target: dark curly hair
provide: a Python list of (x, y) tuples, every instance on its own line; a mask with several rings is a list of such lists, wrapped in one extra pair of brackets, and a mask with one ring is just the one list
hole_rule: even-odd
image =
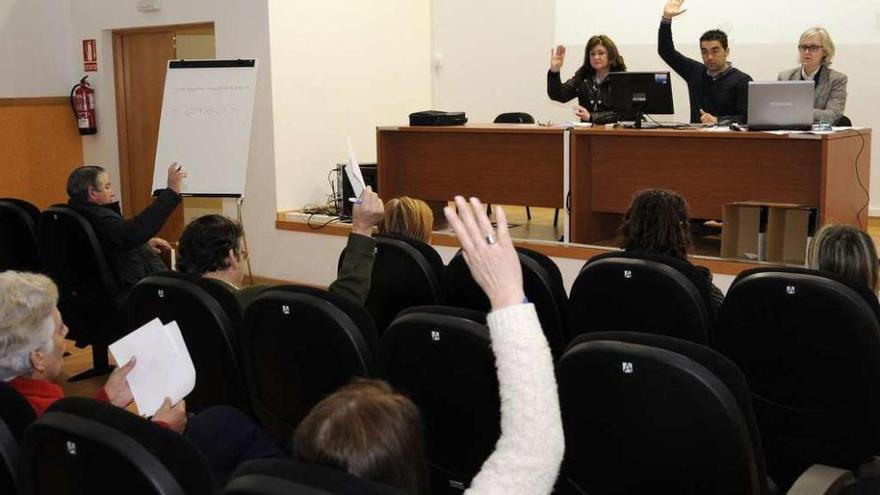
[(662, 189), (644, 189), (635, 194), (625, 215), (619, 233), (622, 240), (621, 247), (627, 251), (636, 251), (672, 257), (685, 258), (691, 243), (688, 208), (685, 200), (678, 192)]
[(191, 275), (199, 276), (207, 272), (222, 270), (229, 266), (227, 259), (228, 254), (231, 249), (236, 255), (240, 255), (240, 240), (243, 234), (242, 226), (237, 222), (219, 214), (212, 214), (196, 218), (187, 225), (180, 239), (177, 256), (177, 264), (178, 270)]

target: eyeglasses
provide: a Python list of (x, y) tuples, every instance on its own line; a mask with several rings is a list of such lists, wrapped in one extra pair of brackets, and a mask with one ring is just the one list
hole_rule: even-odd
[(813, 53), (818, 52), (821, 48), (822, 50), (822, 46), (818, 45), (798, 45), (798, 50), (802, 52), (808, 52)]

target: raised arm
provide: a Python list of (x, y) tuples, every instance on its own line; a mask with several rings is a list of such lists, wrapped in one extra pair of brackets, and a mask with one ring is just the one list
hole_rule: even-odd
[(501, 435), (494, 450), (472, 482), (466, 494), (543, 495), (551, 493), (564, 453), (564, 441), (555, 375), (550, 350), (542, 331), (533, 305), (525, 303), (520, 262), (509, 235), (505, 213), (501, 207), (497, 208), (498, 229), (496, 234), (485, 212), (485, 206), (473, 197), (468, 205), (462, 197), (456, 197), (457, 213), (447, 206), (445, 214), (461, 243), (465, 259), (475, 280), (488, 296), (493, 310), (487, 318), (496, 360), (501, 402)]
[(669, 0), (665, 5), (663, 14), (658, 31), (658, 53), (665, 63), (683, 78), (687, 79), (689, 74), (695, 70), (701, 70), (703, 64), (693, 59), (686, 57), (675, 49), (671, 28), (673, 18), (687, 11), (681, 8), (684, 0)]
[(566, 49), (563, 45), (558, 45), (555, 49), (551, 49), (551, 64), (547, 74), (547, 91), (548, 97), (552, 100), (564, 103), (576, 97), (578, 83), (575, 77), (571, 78), (564, 83), (561, 80), (561, 76), (560, 71), (564, 61)]

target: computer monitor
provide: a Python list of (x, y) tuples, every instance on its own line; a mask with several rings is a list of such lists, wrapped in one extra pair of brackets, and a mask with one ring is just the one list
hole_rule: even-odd
[(635, 127), (640, 128), (643, 114), (674, 114), (674, 109), (670, 73), (666, 72), (612, 72), (608, 74), (612, 108), (619, 114), (635, 115)]

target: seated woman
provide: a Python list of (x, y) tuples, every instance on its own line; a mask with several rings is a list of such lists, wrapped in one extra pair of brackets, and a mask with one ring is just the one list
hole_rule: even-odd
[[(691, 245), (690, 222), (687, 203), (681, 195), (673, 191), (661, 189), (645, 189), (635, 194), (625, 214), (619, 233), (622, 240), (620, 247), (629, 253), (661, 256), (678, 260), (675, 268), (692, 281), (700, 293), (708, 311), (711, 322), (715, 321), (724, 296), (722, 292), (712, 283), (712, 274), (707, 268), (692, 265), (687, 258), (687, 252)], [(615, 256), (615, 253), (606, 253), (595, 258)]]
[[(494, 231), (482, 204), (472, 197), (470, 206), (460, 197), (456, 197), (457, 212), (446, 207), (445, 214), (460, 240), (471, 274), (490, 299), (492, 311), (487, 318), (497, 365), (501, 402), (502, 436), (465, 493), (474, 494), (542, 495), (551, 493), (564, 452), (564, 440), (552, 358), (533, 305), (525, 302), (520, 264), (508, 232), (506, 218), (502, 208), (497, 208), (498, 230)], [(370, 480), (398, 487), (412, 494), (427, 494), (426, 464), (421, 433), (422, 426), (418, 409), (409, 399), (392, 391), (386, 383), (375, 381), (358, 381), (329, 396), (316, 406), (296, 429), (294, 450), (299, 460), (327, 465)]]
[(874, 242), (868, 234), (857, 228), (847, 225), (838, 225), (830, 224), (822, 227), (816, 235), (811, 245), (808, 260), (810, 268), (821, 270), (837, 274), (856, 284), (863, 284), (874, 292), (878, 292), (878, 272), (880, 272), (880, 264)]
[[(65, 337), (68, 331), (57, 308), (58, 291), (54, 283), (45, 275), (8, 271), (0, 273), (0, 379), (6, 381), (26, 399), (39, 417), (56, 401), (64, 397), (64, 390), (55, 382), (62, 370), (62, 360), (65, 349)], [(183, 399), (173, 406), (168, 398), (151, 420), (164, 427), (183, 434), (198, 447), (207, 458), (219, 480), (223, 480), (244, 460), (278, 455), (279, 451), (267, 436), (245, 415), (231, 407), (223, 406), (209, 408), (197, 415), (188, 418)], [(133, 396), (127, 381), (127, 375), (137, 365), (133, 359), (123, 366), (116, 368), (94, 398), (125, 409), (133, 402)]]
[[(214, 279), (234, 292), (242, 310), (267, 286), (241, 288), (244, 275), (243, 265), (246, 254), (242, 248), (243, 231), (240, 224), (222, 215), (213, 214), (200, 217), (190, 222), (186, 227), (180, 239), (177, 263), (179, 270), (190, 275)], [(374, 250), (376, 244), (372, 236), (372, 228), (383, 219), (383, 203), (369, 186), (364, 191), (362, 201), (353, 206), (352, 231), (348, 238), (345, 258), (339, 269), (337, 278), (329, 287), (329, 291), (361, 305), (366, 301), (370, 286), (370, 278), (375, 257)]]
[(805, 31), (801, 36), (798, 45), (800, 66), (780, 72), (777, 80), (815, 80), (814, 122), (821, 122), (836, 125), (844, 113), (847, 95), (847, 75), (830, 68), (835, 52), (835, 46), (828, 32), (823, 27), (813, 27)]
[(613, 41), (607, 35), (596, 35), (589, 39), (586, 46), (583, 64), (566, 83), (561, 82), (560, 70), (564, 62), (566, 48), (561, 44), (551, 51), (551, 65), (547, 75), (547, 94), (552, 100), (564, 103), (578, 97), (578, 104), (575, 108), (575, 114), (581, 121), (602, 124), (619, 121), (622, 117), (614, 111), (611, 100), (610, 89), (606, 77), (609, 72), (626, 70), (625, 62)]

